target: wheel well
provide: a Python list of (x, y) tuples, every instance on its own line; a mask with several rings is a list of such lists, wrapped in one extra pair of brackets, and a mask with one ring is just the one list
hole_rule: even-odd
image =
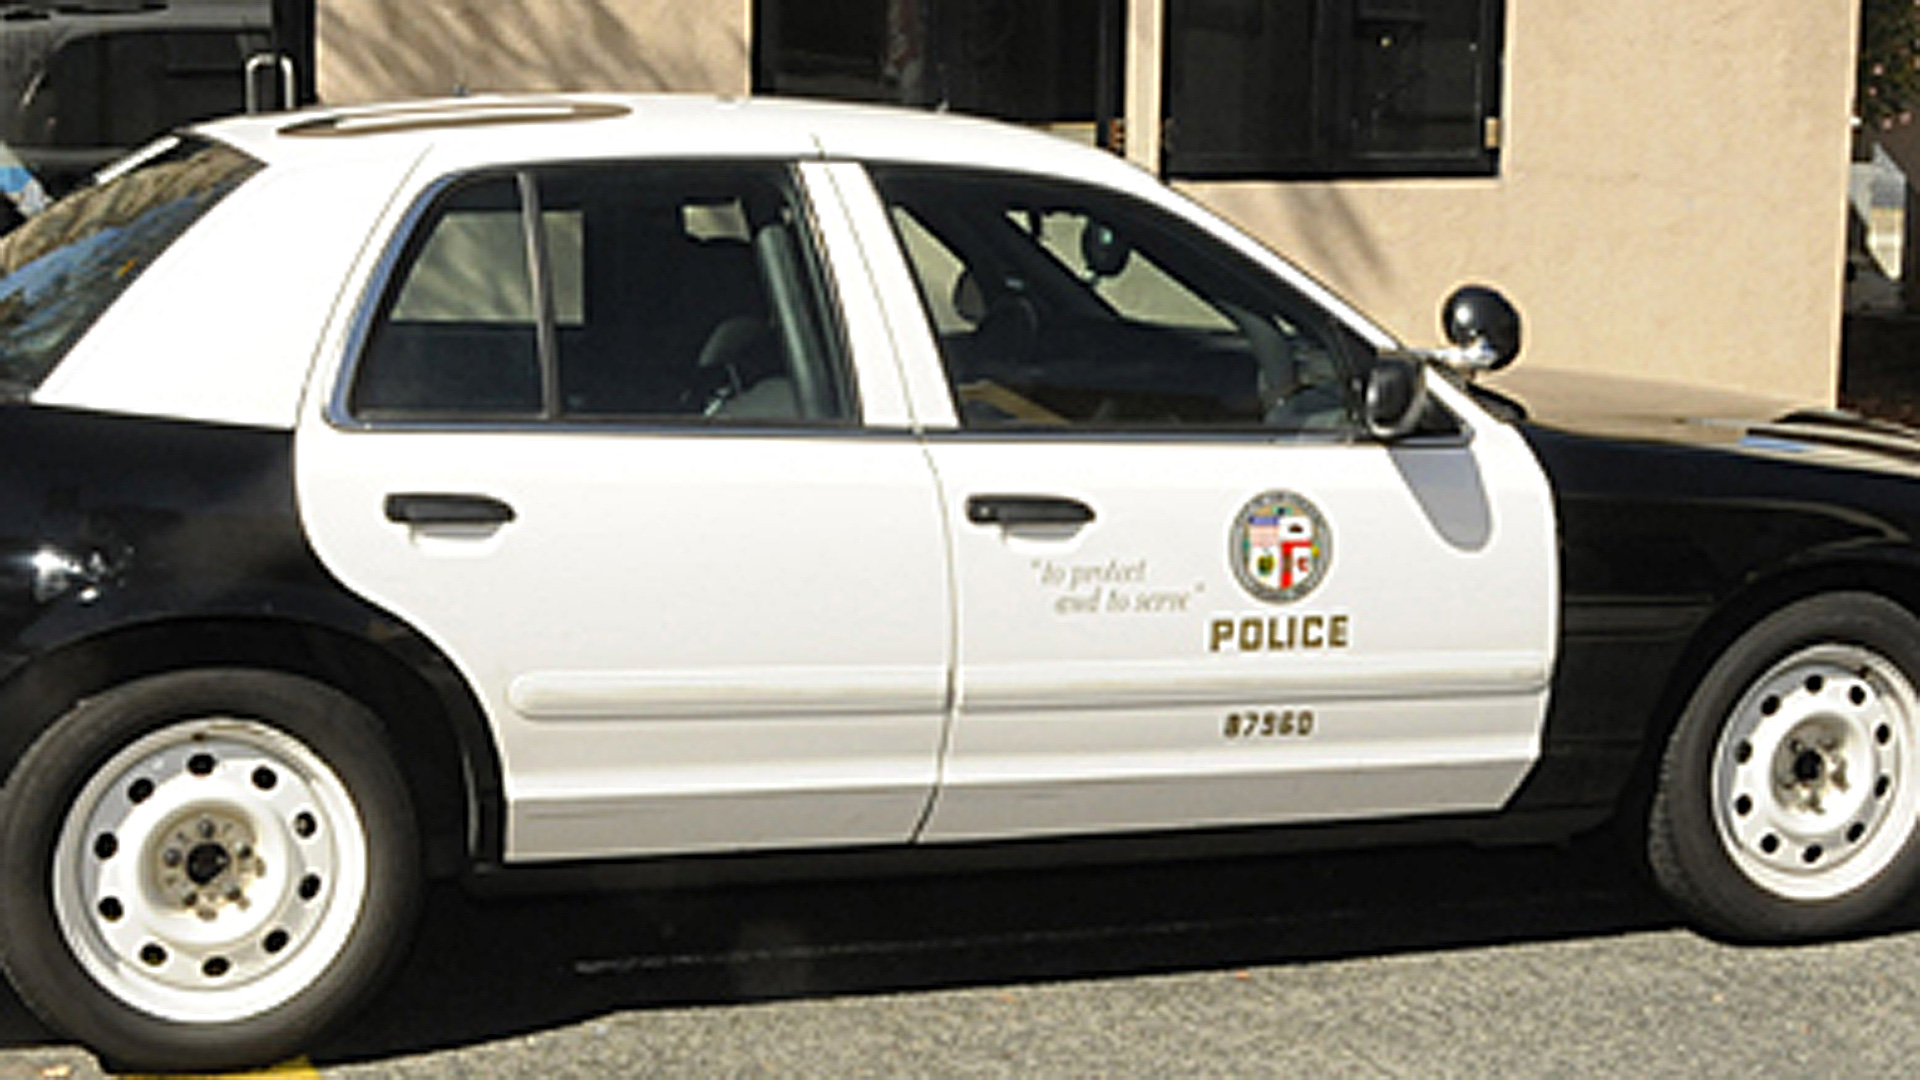
[[(445, 877), (463, 869), (483, 828), (495, 782), (484, 763), (472, 763), (456, 732), (455, 708), (417, 669), (371, 643), (320, 625), (262, 619), (176, 620), (117, 630), (57, 649), (35, 659), (0, 686), (0, 778), (10, 774), (31, 741), (80, 700), (140, 677), (195, 667), (252, 667), (306, 677), (333, 686), (364, 704), (383, 722), (391, 737), (421, 825), (426, 872)], [(477, 705), (465, 704), (477, 720)]]
[(1898, 604), (1920, 618), (1920, 566), (1910, 562), (1860, 559), (1798, 568), (1752, 582), (1719, 606), (1690, 639), (1667, 680), (1649, 720), (1638, 761), (1620, 805), (1622, 817), (1633, 821), (1647, 813), (1665, 747), (1689, 698), (1713, 663), (1742, 633), (1775, 611), (1808, 597), (1833, 592), (1851, 592), (1875, 595)]

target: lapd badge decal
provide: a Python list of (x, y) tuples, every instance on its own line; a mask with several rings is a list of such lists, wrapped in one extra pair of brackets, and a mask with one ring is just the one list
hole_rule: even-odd
[(1273, 603), (1288, 603), (1306, 596), (1321, 582), (1331, 561), (1332, 535), (1324, 518), (1308, 500), (1292, 492), (1272, 491), (1255, 497), (1237, 513), (1231, 529), (1229, 558), (1239, 584), (1252, 596)]

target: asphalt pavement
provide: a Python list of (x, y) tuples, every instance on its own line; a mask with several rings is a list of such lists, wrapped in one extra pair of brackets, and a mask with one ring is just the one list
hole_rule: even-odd
[[(417, 947), (391, 989), (367, 1013), (286, 1073), (334, 1077), (1128, 1077), (1205, 1076), (1516, 1077), (1911, 1076), (1920, 1057), (1920, 908), (1885, 934), (1816, 946), (1764, 948), (1724, 944), (1691, 933), (1599, 843), (1563, 848), (1492, 850), (1440, 847), (1246, 861), (482, 902), (445, 888), (435, 896)], [(65, 1080), (103, 1075), (92, 1057), (42, 1032), (11, 998), (0, 996), (0, 1079)]]

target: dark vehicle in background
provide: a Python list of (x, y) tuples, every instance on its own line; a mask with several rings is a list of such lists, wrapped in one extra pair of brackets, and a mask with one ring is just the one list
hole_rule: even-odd
[(100, 168), (134, 148), (181, 125), (238, 112), (285, 107), (296, 98), (294, 61), (276, 49), (273, 0), (87, 0), (75, 3), (43, 1), (0, 6), (0, 137), (24, 171), (0, 182), (9, 197), (0, 212), (7, 229), (45, 201), (72, 190)]

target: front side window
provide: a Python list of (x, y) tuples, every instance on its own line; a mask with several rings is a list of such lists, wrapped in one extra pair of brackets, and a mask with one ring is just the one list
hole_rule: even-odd
[(832, 422), (853, 416), (850, 391), (807, 220), (785, 167), (769, 164), (713, 166), (669, 163), (556, 167), (470, 178), (444, 192), (409, 243), (364, 347), (349, 398), (349, 412), (361, 419), (509, 419)]
[(1321, 177), (1387, 175), (1489, 175), (1498, 171), (1500, 70), (1505, 0), (1167, 0), (1165, 171), (1176, 177)]
[(173, 140), (138, 165), (97, 186), (79, 190), (0, 239), (0, 353), (0, 383), (16, 391), (36, 388), (93, 323), (171, 244), (214, 205), (261, 168), (258, 162), (226, 146), (194, 140)]
[(1350, 344), (1330, 319), (1284, 284), (1196, 229), (1157, 208), (1095, 189), (1035, 179), (890, 166), (874, 173), (924, 301), (963, 425), (972, 428), (1132, 430), (1194, 429), (1344, 433), (1352, 430)]

